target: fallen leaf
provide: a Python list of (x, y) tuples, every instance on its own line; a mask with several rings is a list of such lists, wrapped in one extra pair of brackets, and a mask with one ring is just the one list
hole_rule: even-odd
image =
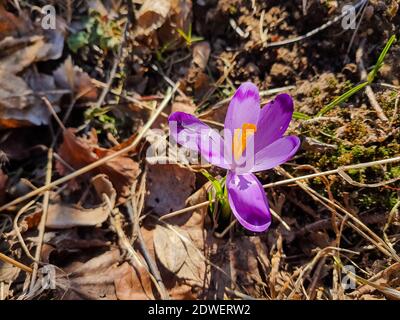
[(125, 263), (120, 266), (120, 273), (118, 277), (114, 280), (116, 295), (119, 300), (154, 300), (152, 289), (152, 283), (148, 271), (142, 266), (136, 266), (134, 267), (125, 262)]
[[(157, 225), (154, 231), (154, 247), (156, 255), (159, 260), (167, 269), (173, 273), (177, 273), (184, 263), (187, 258), (188, 254), (185, 246), (182, 240), (179, 236), (179, 232), (183, 232), (174, 227), (169, 228), (159, 225)], [(187, 233), (185, 233), (184, 236), (188, 237)]]
[(91, 259), (84, 263), (72, 263), (64, 268), (65, 272), (69, 273), (68, 277), (70, 281), (70, 289), (63, 294), (63, 299), (66, 300), (86, 299), (99, 300), (117, 300), (114, 283), (116, 278), (119, 278), (121, 273), (118, 267), (121, 257), (118, 249), (113, 249)]
[(32, 25), (28, 23), (29, 19), (22, 18), (26, 15), (21, 11), (18, 17), (7, 11), (0, 5), (0, 28), (2, 28), (1, 22), (4, 20), (6, 25), (5, 29), (11, 31), (7, 26), (14, 25), (14, 30), (11, 32), (7, 32), (7, 37), (0, 37), (0, 126), (7, 128), (12, 128), (31, 125), (44, 125), (48, 124), (50, 117), (50, 113), (47, 107), (41, 99), (41, 96), (46, 96), (53, 106), (56, 112), (58, 111), (58, 102), (61, 97), (61, 94), (48, 94), (56, 89), (53, 77), (49, 75), (41, 74), (32, 68), (36, 62), (43, 61), (54, 60), (60, 58), (63, 52), (64, 40), (64, 34), (58, 30), (45, 30), (40, 27)]
[(77, 206), (65, 204), (61, 203), (58, 199), (55, 201), (51, 201), (48, 208), (48, 214), (46, 222), (46, 227), (56, 229), (65, 229), (74, 227), (91, 226), (95, 226), (101, 224), (106, 221), (110, 213), (110, 207), (113, 208), (115, 204), (116, 197), (116, 193), (111, 183), (105, 175), (101, 174), (92, 179), (92, 182), (95, 188), (98, 193), (99, 197), (104, 198), (103, 194), (107, 195), (111, 202), (109, 207), (108, 201), (104, 200), (103, 204), (95, 208), (87, 209)]
[(168, 44), (167, 49), (170, 50), (185, 43), (183, 37), (178, 33), (178, 29), (187, 32), (191, 23), (192, 4), (191, 0), (145, 0), (137, 15), (137, 26), (135, 32), (135, 36), (145, 43), (145, 47), (157, 47), (161, 44)]
[(162, 25), (166, 20), (171, 8), (171, 1), (167, 0), (168, 1), (162, 0), (146, 0), (141, 7), (137, 14), (137, 26), (140, 28), (138, 32), (142, 35), (148, 35), (155, 30), (162, 26)]
[(207, 65), (211, 50), (210, 45), (208, 42), (204, 41), (197, 43), (193, 46), (193, 61), (201, 70), (205, 70), (205, 69)]
[(167, 43), (171, 44), (168, 49), (171, 49), (180, 45), (185, 44), (183, 37), (178, 33), (178, 28), (187, 34), (189, 29), (192, 22), (191, 16), (192, 16), (192, 0), (169, 0), (171, 4), (171, 9), (167, 21), (161, 27), (157, 32), (158, 37), (163, 44)]
[(85, 226), (95, 226), (100, 224), (107, 220), (109, 213), (110, 209), (105, 205), (97, 208), (91, 209), (86, 209), (81, 207), (64, 204), (57, 202), (55, 203), (50, 203), (48, 210), (48, 217), (46, 223), (46, 228), (62, 229)]
[(69, 278), (71, 282), (71, 289), (64, 295), (64, 299), (84, 299), (107, 300), (114, 300), (118, 299), (125, 300), (143, 300), (154, 299), (151, 280), (148, 273), (144, 267), (132, 266), (125, 262), (120, 265), (121, 257), (118, 249), (113, 249), (82, 264), (74, 263), (64, 269), (69, 273)]
[(33, 92), (22, 78), (2, 71), (0, 69), (0, 117), (1, 121), (0, 123), (3, 127), (10, 128), (33, 124), (39, 125), (43, 123), (47, 123), (50, 115), (48, 108), (40, 106), (38, 109), (35, 105), (30, 105), (30, 100)]
[(10, 264), (0, 261), (0, 281), (3, 285), (2, 292), (0, 292), (0, 300), (4, 300), (8, 297), (10, 293), (9, 291), (10, 287), (12, 284), (17, 278), (21, 270), (21, 269), (18, 268)]
[(31, 27), (30, 19), (22, 11), (20, 16), (16, 16), (4, 8), (4, 4), (0, 2), (0, 41), (5, 37), (13, 35), (17, 35), (19, 33), (24, 33), (28, 31)]
[(263, 283), (259, 268), (259, 261), (258, 259), (267, 253), (267, 247), (261, 242), (259, 237), (237, 237), (232, 242), (230, 246), (229, 255), (232, 269), (231, 272), (232, 280), (243, 289), (244, 289), (246, 294), (256, 297), (263, 291), (262, 285)]
[(54, 78), (57, 85), (60, 88), (71, 90), (74, 94), (76, 98), (80, 98), (92, 101), (97, 99), (98, 92), (89, 75), (80, 68), (73, 65), (71, 57), (68, 57), (53, 73)]
[(110, 242), (106, 239), (105, 235), (105, 231), (103, 229), (95, 228), (88, 230), (83, 234), (78, 232), (78, 228), (72, 228), (63, 230), (49, 231), (45, 233), (44, 242), (45, 243), (51, 246), (58, 252), (75, 252), (81, 250), (88, 249), (92, 250), (98, 248), (102, 248), (110, 246)]
[[(204, 222), (207, 209), (203, 207), (167, 220), (168, 226), (162, 225), (150, 230), (142, 227), (142, 232), (145, 242), (150, 254), (161, 263), (160, 271), (164, 282), (172, 299), (194, 299), (205, 296), (205, 292), (209, 285), (210, 280), (206, 271), (207, 265), (207, 257), (204, 256), (205, 248)], [(191, 196), (188, 200), (188, 205), (193, 205), (201, 202), (207, 199), (207, 193), (204, 186)], [(174, 244), (179, 252), (169, 256), (167, 255), (172, 251)], [(169, 241), (170, 243), (165, 245), (160, 243), (155, 237), (162, 238), (165, 242)], [(176, 273), (170, 270), (176, 270), (181, 263), (182, 265)], [(176, 258), (179, 261), (168, 261)], [(163, 249), (167, 250), (164, 254)]]
[(173, 103), (171, 109), (171, 113), (178, 112), (186, 112), (184, 113), (194, 114), (194, 113), (196, 109), (197, 108), (192, 99), (186, 99), (181, 97), (177, 97)]
[[(115, 153), (115, 151), (102, 148), (97, 145), (97, 137), (93, 134), (87, 139), (75, 136), (75, 129), (70, 128), (64, 131), (64, 139), (59, 148), (58, 153), (62, 159), (75, 169), (78, 169), (88, 165), (104, 157)], [(102, 173), (107, 175), (120, 197), (124, 197), (129, 195), (131, 185), (140, 172), (139, 165), (127, 156), (119, 156), (92, 170), (93, 173), (98, 174)], [(69, 173), (62, 163), (58, 162), (56, 164), (57, 171), (62, 175)]]
[(49, 38), (39, 35), (29, 37), (24, 39), (26, 46), (21, 47), (21, 39), (17, 40), (13, 40), (6, 38), (0, 42), (0, 47), (7, 47), (7, 55), (0, 58), (0, 70), (7, 73), (16, 74), (22, 71), (29, 66), (36, 62), (41, 61), (53, 60), (60, 58), (63, 50), (63, 38), (61, 34), (55, 33), (54, 38)]
[(179, 166), (174, 164), (155, 164), (153, 165), (149, 165), (147, 178), (148, 184), (148, 191), (146, 200), (146, 204), (153, 209), (154, 212), (161, 215), (177, 210), (182, 209), (185, 205), (185, 201), (192, 192), (194, 188), (195, 180), (195, 174), (188, 169)]

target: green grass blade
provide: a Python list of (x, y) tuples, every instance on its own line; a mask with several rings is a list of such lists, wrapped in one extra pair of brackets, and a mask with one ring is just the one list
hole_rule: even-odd
[(293, 118), (295, 119), (302, 120), (306, 120), (311, 119), (311, 117), (303, 113), (295, 111), (294, 113), (293, 111)]
[(392, 35), (388, 42), (387, 42), (378, 59), (372, 71), (369, 73), (368, 78), (368, 82), (371, 83), (374, 79), (377, 73), (383, 64), (384, 59), (388, 52), (390, 48), (396, 40), (396, 36), (394, 35)]
[(361, 83), (354, 87), (349, 90), (342, 95), (335, 99), (330, 103), (320, 110), (317, 114), (317, 116), (322, 116), (326, 113), (333, 109), (336, 106), (345, 101), (353, 95), (362, 89), (370, 83), (366, 81), (362, 83)]
[(363, 82), (352, 88), (337, 98), (320, 110), (317, 114), (317, 116), (321, 116), (331, 110), (336, 106), (345, 101), (353, 95), (368, 85), (372, 83), (378, 71), (382, 65), (385, 57), (387, 54), (390, 48), (396, 40), (396, 36), (392, 35), (388, 42), (387, 42), (378, 59), (372, 71), (369, 73), (367, 81)]

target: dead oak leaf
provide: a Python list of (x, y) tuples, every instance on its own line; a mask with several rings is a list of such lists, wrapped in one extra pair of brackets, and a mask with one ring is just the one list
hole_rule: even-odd
[(46, 227), (56, 229), (65, 229), (74, 227), (91, 226), (95, 226), (101, 224), (106, 221), (109, 215), (109, 209), (107, 205), (102, 206), (97, 208), (90, 209), (86, 209), (81, 207), (64, 204), (57, 202), (55, 203), (50, 203), (48, 210), (48, 217), (46, 221)]
[(134, 267), (125, 262), (125, 263), (120, 266), (120, 271), (119, 276), (114, 281), (116, 295), (119, 300), (154, 300), (152, 289), (152, 283), (148, 272), (144, 266), (136, 266)]
[(91, 226), (95, 226), (101, 224), (106, 221), (110, 213), (110, 207), (104, 196), (107, 196), (111, 203), (110, 202), (111, 207), (114, 207), (116, 198), (116, 192), (106, 175), (102, 174), (99, 174), (91, 180), (98, 194), (99, 198), (103, 199), (103, 203), (98, 207), (87, 209), (79, 206), (62, 203), (59, 199), (53, 200), (49, 204), (46, 223), (46, 227), (56, 229), (65, 229), (74, 227)]
[(112, 249), (80, 265), (72, 264), (65, 270), (70, 272), (69, 277), (71, 281), (71, 289), (64, 297), (64, 299), (84, 299), (107, 300), (135, 300), (133, 299), (143, 300), (154, 299), (152, 291), (152, 283), (148, 273), (144, 266), (132, 266), (125, 262), (120, 265), (121, 257), (118, 249)]
[[(115, 151), (102, 148), (97, 145), (97, 137), (93, 134), (87, 139), (75, 136), (75, 130), (71, 128), (64, 131), (64, 139), (58, 150), (59, 156), (75, 169), (78, 169), (88, 165), (102, 158), (115, 153)], [(130, 187), (140, 172), (139, 165), (129, 157), (125, 156), (117, 156), (106, 163), (92, 170), (93, 173), (97, 174), (101, 173), (107, 175), (116, 190), (119, 197), (124, 197), (129, 195)], [(63, 175), (68, 172), (62, 163), (57, 162), (56, 167), (59, 173)]]

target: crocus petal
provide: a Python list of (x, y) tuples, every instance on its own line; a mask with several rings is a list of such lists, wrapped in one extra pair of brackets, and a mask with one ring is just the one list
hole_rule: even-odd
[(238, 220), (246, 229), (257, 232), (262, 232), (268, 229), (271, 223), (271, 216), (267, 199), (265, 192), (261, 184), (253, 173), (248, 173), (239, 175), (229, 170), (226, 181), (228, 193), (228, 198), (230, 205), (232, 211)]
[(255, 135), (255, 150), (259, 150), (272, 143), (283, 136), (288, 127), (291, 120), (294, 108), (292, 98), (287, 94), (280, 94), (272, 101), (262, 108), (260, 114), (257, 125), (257, 131)]
[(260, 110), (260, 99), (257, 87), (253, 84), (249, 82), (245, 82), (238, 88), (233, 96), (229, 105), (225, 120), (225, 129), (231, 130), (232, 135), (235, 129), (241, 129), (244, 123), (252, 124), (256, 125), (258, 121)]
[(227, 169), (230, 167), (225, 163), (223, 155), (224, 141), (217, 131), (211, 128), (192, 115), (182, 112), (175, 112), (169, 116), (168, 121), (169, 121), (170, 133), (173, 139), (180, 145), (186, 148), (200, 153), (206, 160), (214, 165)]
[(283, 163), (287, 161), (292, 158), (297, 151), (300, 145), (300, 139), (296, 136), (286, 136), (277, 140), (271, 144), (260, 150), (255, 154), (255, 165), (251, 171), (254, 172), (266, 170), (270, 169)]

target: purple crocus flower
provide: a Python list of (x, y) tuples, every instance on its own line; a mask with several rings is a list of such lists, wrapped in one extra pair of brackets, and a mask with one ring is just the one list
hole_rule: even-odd
[(177, 143), (188, 149), (198, 152), (210, 163), (228, 170), (226, 181), (229, 203), (233, 213), (241, 224), (250, 231), (260, 232), (267, 230), (271, 223), (271, 215), (265, 191), (254, 173), (270, 169), (287, 161), (295, 154), (301, 144), (297, 136), (283, 136), (291, 120), (293, 112), (293, 100), (288, 94), (281, 94), (265, 106), (260, 109), (260, 99), (257, 87), (249, 81), (241, 85), (235, 93), (229, 105), (225, 120), (223, 137), (194, 116), (183, 112), (176, 112), (170, 115), (169, 120), (171, 135)]

